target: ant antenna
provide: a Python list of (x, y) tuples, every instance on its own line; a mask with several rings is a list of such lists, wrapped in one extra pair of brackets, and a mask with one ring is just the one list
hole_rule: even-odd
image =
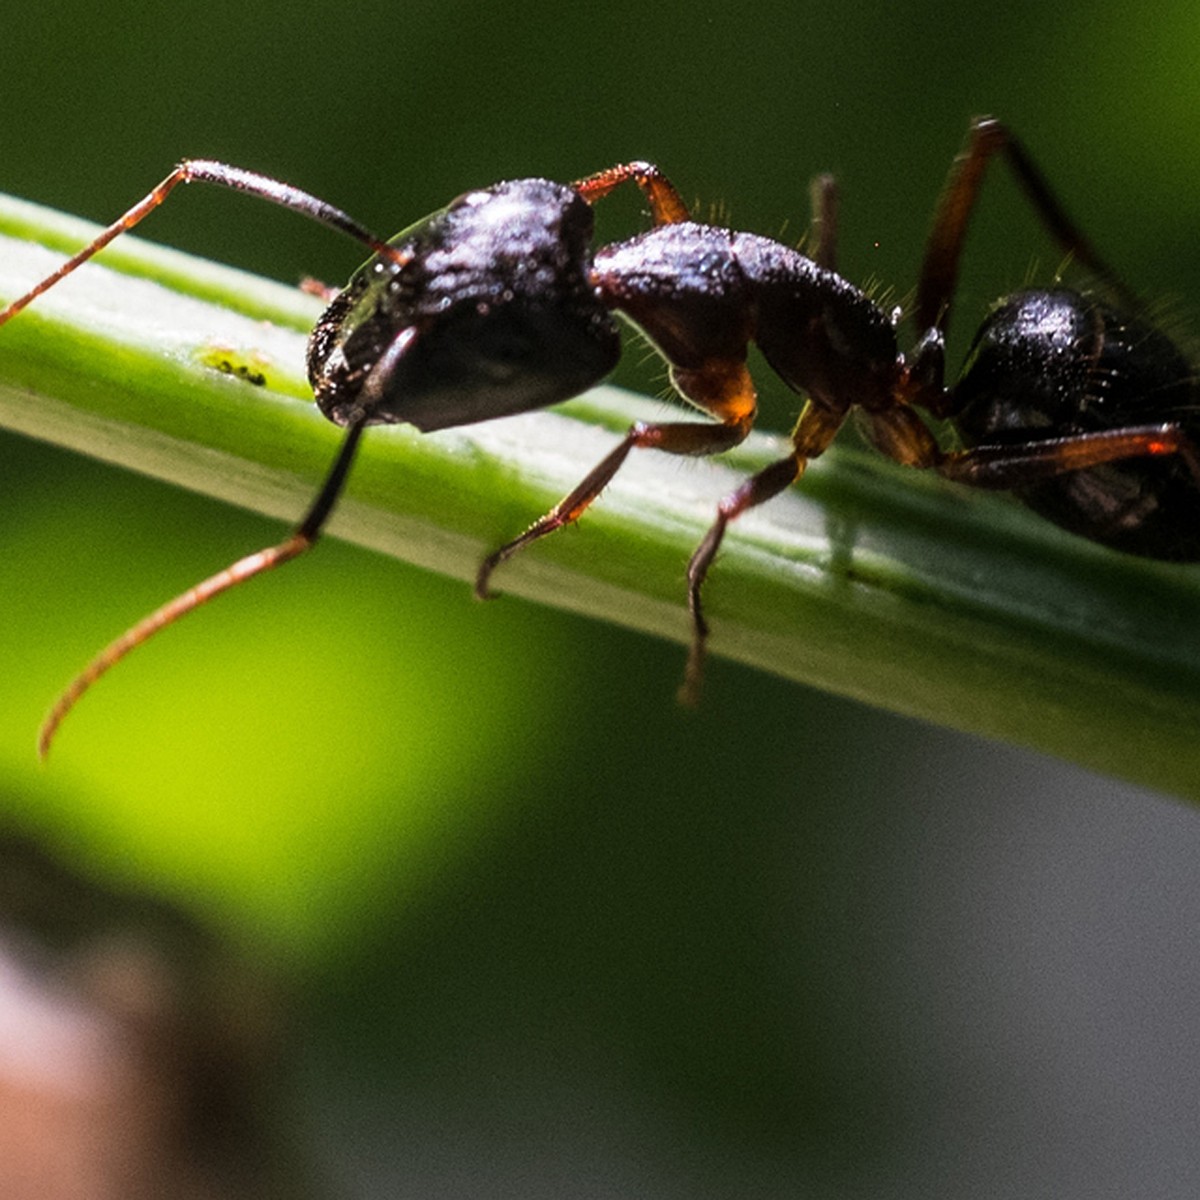
[[(367, 375), (356, 404), (345, 421), (346, 436), (315, 501), (293, 534), (282, 542), (245, 557), (178, 596), (130, 628), (95, 657), (59, 696), (42, 726), (38, 738), (38, 756), (45, 760), (60, 724), (88, 689), (131, 651), (166, 626), (235, 585), (298, 556), (314, 544), (345, 483), (359, 439), (382, 395), (398, 360), (412, 343), (416, 330), (411, 327), (398, 333)], [(287, 208), (350, 237), (402, 268), (411, 256), (375, 235), (341, 210), (297, 188), (263, 175), (214, 161), (194, 159), (181, 161), (161, 183), (72, 257), (22, 295), (0, 309), (0, 326), (158, 208), (179, 184), (201, 182), (229, 188)]]
[(27, 292), (0, 310), (0, 326), (14, 317), (34, 300), (90, 259), (120, 235), (131, 230), (161, 205), (178, 185), (196, 182), (213, 184), (251, 195), (296, 212), (357, 241), (402, 267), (407, 261), (406, 255), (367, 229), (340, 209), (300, 189), (263, 175), (211, 160), (192, 159), (181, 162), (151, 192), (105, 229), (91, 242)]

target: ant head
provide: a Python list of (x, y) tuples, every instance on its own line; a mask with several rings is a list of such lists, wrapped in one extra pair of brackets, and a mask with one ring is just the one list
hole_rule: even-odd
[[(377, 254), (358, 270), (318, 323), (309, 345), (309, 373), (320, 410), (340, 425), (365, 413), (367, 423), (409, 423), (426, 432), (541, 408), (579, 394), (613, 369), (619, 353), (619, 336), (609, 311), (598, 298), (590, 277), (591, 207), (571, 188), (537, 179), (505, 183), (468, 193), (391, 240), (392, 255)], [(366, 387), (373, 370), (386, 373)]]

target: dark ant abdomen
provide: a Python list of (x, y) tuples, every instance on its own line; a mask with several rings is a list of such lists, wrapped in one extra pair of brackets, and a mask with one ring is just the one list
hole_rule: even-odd
[[(1192, 439), (1200, 439), (1200, 409), (1193, 366), (1175, 343), (1156, 327), (1095, 298), (1066, 289), (1024, 291), (1009, 297), (994, 309), (975, 338), (961, 378), (953, 390), (954, 419), (968, 445), (1025, 444), (1035, 440), (1177, 421)], [(1034, 511), (1068, 531), (1126, 553), (1170, 561), (1200, 561), (1200, 489), (1186, 461), (1178, 455), (1146, 455), (1062, 473), (1013, 489), (1017, 497)]]

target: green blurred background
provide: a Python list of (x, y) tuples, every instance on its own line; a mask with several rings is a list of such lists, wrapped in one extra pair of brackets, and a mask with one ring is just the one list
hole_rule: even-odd
[[(228, 598), (137, 655), (74, 716), (47, 771), (34, 764), (33, 735), (45, 704), (97, 646), (167, 596), (279, 533), (262, 519), (9, 436), (4, 436), (0, 766), (6, 816), (92, 873), (173, 899), (289, 980), (297, 1048), (288, 1068), (287, 1135), (333, 1194), (355, 1196), (640, 1197), (1194, 1196), (1200, 1187), (1197, 921), (1200, 824), (1183, 806), (1031, 755), (918, 725), (715, 661), (702, 712), (675, 708), (681, 649), (510, 600), (481, 607), (463, 587), (331, 541), (304, 563)], [(469, 187), (532, 173), (567, 180), (633, 157), (656, 160), (682, 190), (744, 229), (797, 237), (806, 223), (808, 177), (832, 169), (843, 185), (841, 268), (852, 281), (912, 287), (933, 200), (972, 114), (992, 111), (1017, 129), (1097, 243), (1142, 291), (1168, 298), (1200, 295), (1195, 183), (1200, 177), (1200, 19), (1191, 4), (1027, 3), (664, 5), (210, 3), (201, 6), (52, 4), (5, 21), (0, 188), (99, 220), (112, 220), (184, 155), (217, 158), (289, 179), (390, 233)], [(144, 235), (284, 280), (344, 278), (357, 252), (314, 225), (211, 189), (183, 193), (143, 227)], [(957, 330), (1055, 256), (1007, 180), (995, 175), (970, 246)], [(653, 392), (662, 373), (634, 349), (617, 380)], [(766, 426), (786, 427), (795, 400), (763, 378)]]

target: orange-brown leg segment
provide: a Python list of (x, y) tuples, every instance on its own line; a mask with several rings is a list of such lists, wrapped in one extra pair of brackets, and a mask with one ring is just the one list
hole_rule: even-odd
[(689, 706), (697, 705), (702, 687), (709, 629), (703, 610), (702, 591), (709, 570), (719, 550), (729, 523), (746, 511), (771, 499), (800, 478), (810, 459), (818, 456), (827, 448), (845, 420), (846, 411), (825, 409), (809, 400), (803, 409), (792, 434), (793, 453), (763, 469), (748, 479), (719, 503), (717, 518), (691, 558), (688, 569), (688, 597), (692, 626), (692, 639), (683, 683), (679, 691), (679, 702)]
[(655, 165), (639, 161), (614, 166), (576, 182), (572, 185), (590, 204), (606, 196), (623, 182), (630, 180), (635, 182), (650, 204), (655, 225), (675, 223), (689, 220), (689, 211), (677, 190)]
[(1002, 155), (1045, 228), (1060, 246), (1097, 278), (1125, 308), (1137, 308), (1135, 297), (1069, 216), (1018, 139), (1000, 121), (987, 117), (973, 119), (965, 146), (954, 161), (937, 204), (918, 285), (914, 314), (918, 332), (936, 328), (946, 332), (968, 225), (975, 208), (988, 164), (997, 155)]
[(639, 422), (631, 428), (616, 448), (599, 463), (572, 492), (519, 536), (492, 553), (480, 564), (474, 591), (479, 599), (493, 598), (489, 585), (492, 572), (524, 547), (577, 520), (601, 493), (634, 448), (652, 448), (679, 455), (702, 456), (718, 454), (742, 442), (749, 431), (749, 424), (707, 425), (692, 423), (647, 424)]
[(296, 557), (312, 545), (312, 539), (297, 531), (282, 543), (245, 557), (168, 602), (129, 629), (100, 652), (57, 698), (39, 730), (37, 748), (40, 759), (46, 759), (58, 729), (64, 719), (90, 687), (134, 649), (177, 619), (239, 583)]
[(474, 590), (479, 599), (492, 598), (489, 583), (493, 570), (524, 547), (578, 519), (601, 493), (634, 448), (648, 448), (685, 456), (706, 456), (721, 453), (741, 443), (750, 431), (756, 411), (756, 396), (753, 383), (743, 361), (717, 360), (691, 370), (672, 369), (672, 378), (679, 391), (704, 411), (710, 412), (721, 424), (702, 424), (694, 422), (636, 423), (619, 443), (562, 501), (519, 536), (489, 555), (480, 565)]
[(1054, 438), (1012, 446), (980, 445), (968, 450), (945, 455), (938, 465), (939, 472), (950, 479), (978, 487), (1007, 490), (1027, 485), (1053, 476), (1132, 458), (1179, 455), (1200, 487), (1200, 450), (1178, 423), (1164, 423)]
[(316, 500), (296, 530), (283, 542), (248, 555), (169, 601), (129, 629), (98, 654), (58, 697), (44, 721), (38, 736), (38, 756), (45, 760), (58, 729), (65, 718), (90, 687), (134, 649), (176, 620), (236, 585), (295, 558), (313, 545), (345, 482), (365, 423), (361, 421), (349, 425), (337, 456)]
[(903, 407), (867, 416), (866, 432), (878, 449), (902, 465), (934, 469), (946, 478), (975, 487), (1007, 491), (1059, 475), (1133, 458), (1177, 455), (1185, 462), (1200, 487), (1200, 449), (1178, 423), (1169, 422), (1062, 436), (1012, 444), (986, 443), (960, 451), (944, 452), (913, 409)]

